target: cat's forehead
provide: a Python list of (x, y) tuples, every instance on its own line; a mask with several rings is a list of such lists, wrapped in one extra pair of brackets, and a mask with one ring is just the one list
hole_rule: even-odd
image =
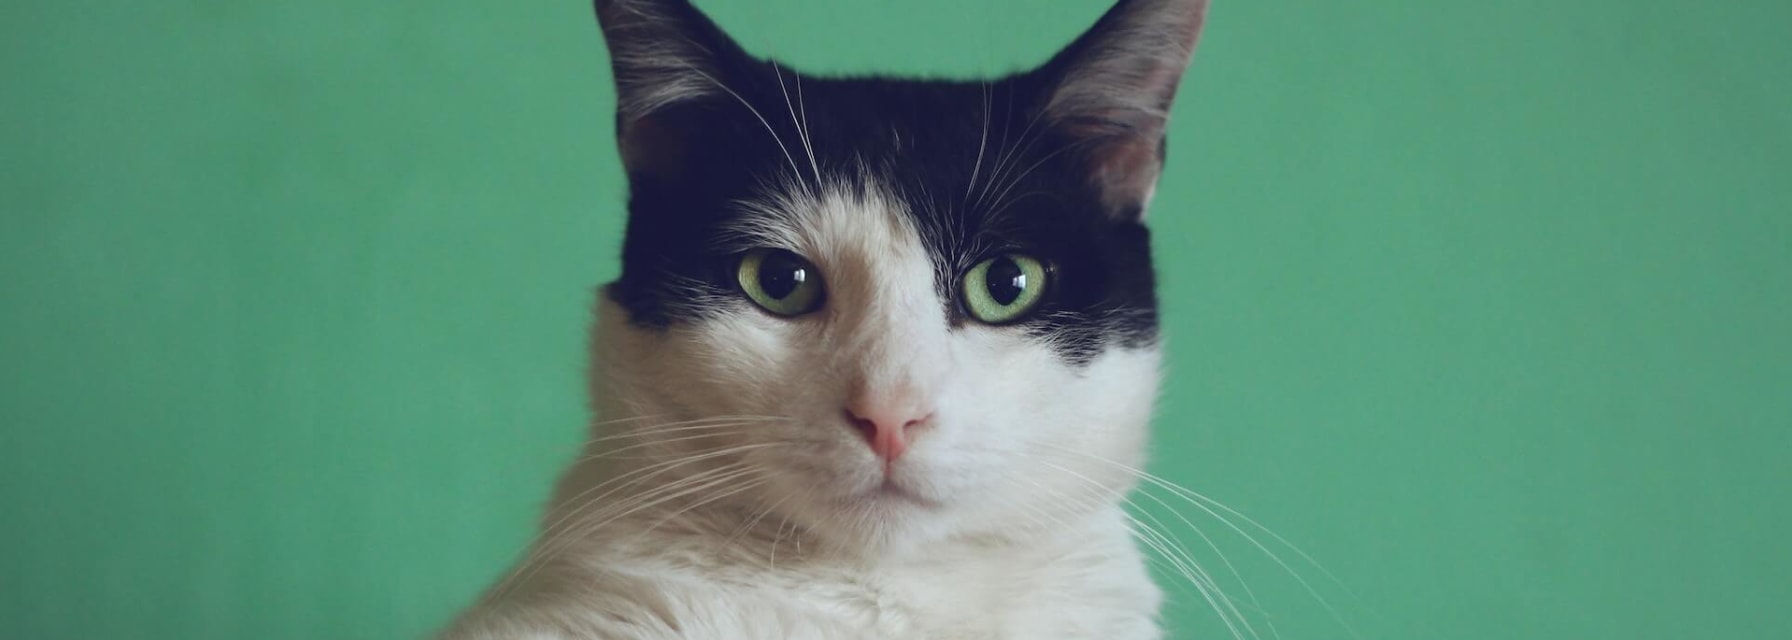
[(774, 117), (793, 112), (799, 165), (805, 154), (832, 163), (926, 162), (917, 168), (940, 170), (916, 175), (940, 182), (969, 182), (974, 164), (992, 170), (1004, 155), (1008, 161), (1052, 143), (1052, 132), (1029, 124), (1037, 124), (1036, 88), (1025, 76), (975, 81), (855, 77), (833, 78), (803, 76), (772, 64), (769, 78), (758, 78), (754, 84), (760, 99), (771, 102)]
[[(1038, 91), (1022, 77), (983, 81), (808, 77), (772, 63), (742, 96), (760, 108), (730, 111), (706, 124), (739, 138), (727, 144), (731, 156), (710, 166), (714, 183), (738, 185), (726, 197), (738, 205), (729, 211), (747, 225), (766, 219), (801, 221), (802, 211), (818, 210), (855, 200), (865, 207), (899, 211), (910, 231), (920, 236), (939, 263), (960, 268), (985, 253), (1006, 249), (1055, 253), (1105, 234), (1114, 222), (1105, 217), (1085, 177), (1068, 153), (1074, 144), (1039, 124), (1037, 110), (1027, 108)], [(832, 200), (815, 197), (817, 185), (827, 185)]]
[(784, 249), (806, 257), (822, 266), (844, 266), (847, 261), (868, 256), (883, 256), (926, 261), (927, 253), (910, 204), (876, 176), (862, 176), (853, 182), (811, 175), (809, 179), (799, 176), (766, 183), (748, 196), (735, 200), (730, 207), (734, 214), (719, 226), (727, 250), (741, 252), (762, 248)]

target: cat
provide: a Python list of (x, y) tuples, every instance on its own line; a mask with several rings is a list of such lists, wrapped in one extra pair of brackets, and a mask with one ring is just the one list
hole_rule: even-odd
[(810, 76), (748, 54), (687, 0), (596, 0), (618, 94), (616, 137), (630, 188), (621, 275), (600, 291), (592, 340), (593, 439), (558, 484), (528, 557), (443, 632), (444, 638), (758, 639), (1158, 639), (1160, 598), (1119, 502), (1137, 480), (1160, 376), (1160, 337), (1145, 215), (1163, 165), (1169, 107), (1203, 24), (1206, 0), (1120, 0), (1081, 36), (1036, 69), (989, 81)]

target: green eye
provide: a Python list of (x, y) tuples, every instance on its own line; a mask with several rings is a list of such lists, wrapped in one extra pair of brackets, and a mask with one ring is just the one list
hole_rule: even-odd
[(1039, 260), (1019, 254), (1006, 254), (980, 262), (965, 275), (963, 283), (963, 294), (969, 314), (979, 321), (990, 324), (1003, 324), (1017, 321), (1033, 310), (1042, 299), (1047, 283), (1047, 269)]
[(817, 310), (823, 301), (823, 289), (819, 270), (795, 253), (779, 249), (759, 249), (743, 255), (736, 274), (739, 285), (747, 297), (760, 307), (780, 316), (796, 316)]

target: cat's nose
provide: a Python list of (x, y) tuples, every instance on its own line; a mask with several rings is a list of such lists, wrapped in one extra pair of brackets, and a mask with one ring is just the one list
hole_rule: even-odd
[(876, 455), (887, 462), (892, 462), (905, 453), (917, 427), (925, 425), (932, 417), (931, 410), (916, 410), (905, 403), (881, 403), (862, 396), (847, 404), (845, 415), (850, 424), (861, 432)]

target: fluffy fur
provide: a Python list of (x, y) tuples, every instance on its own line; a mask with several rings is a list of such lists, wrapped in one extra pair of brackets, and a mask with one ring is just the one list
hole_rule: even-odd
[[(697, 10), (681, 0), (602, 0), (597, 3), (619, 85), (619, 144), (632, 187), (623, 276), (601, 295), (593, 337), (592, 397), (600, 417), (586, 452), (562, 478), (530, 555), (444, 633), (447, 638), (864, 638), (1091, 638), (1156, 639), (1158, 600), (1119, 503), (1142, 463), (1159, 364), (1155, 302), (1143, 216), (1159, 167), (1170, 98), (1199, 30), (1204, 3), (1194, 0), (1123, 0), (1082, 38), (1038, 70), (984, 83), (808, 77), (745, 55)], [(961, 282), (971, 264), (1007, 252), (1036, 256), (1053, 267), (1040, 309), (1015, 323), (986, 324), (966, 314)], [(743, 251), (785, 250), (807, 259), (826, 288), (819, 310), (788, 318), (755, 307), (732, 278)], [(916, 419), (900, 458), (880, 459), (854, 422), (854, 407), (868, 405)]]

